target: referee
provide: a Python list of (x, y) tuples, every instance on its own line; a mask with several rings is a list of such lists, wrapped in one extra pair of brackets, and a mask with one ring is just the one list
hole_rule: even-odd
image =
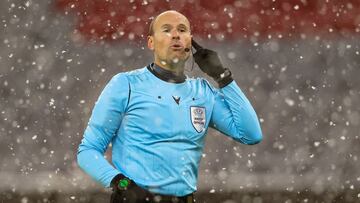
[[(179, 12), (170, 10), (159, 14), (150, 24), (147, 47), (154, 52), (154, 61), (145, 67), (128, 72), (119, 73), (112, 78), (101, 93), (94, 107), (78, 151), (78, 165), (89, 175), (104, 186), (112, 188), (111, 203), (134, 203), (153, 202), (168, 203), (172, 202), (185, 203), (194, 203), (193, 194), (196, 190), (199, 163), (204, 146), (204, 139), (209, 126), (241, 143), (251, 145), (259, 143), (262, 139), (262, 134), (257, 116), (251, 104), (232, 77), (230, 70), (223, 67), (216, 52), (202, 47), (192, 40), (189, 20)], [(184, 75), (184, 66), (191, 53), (192, 45), (196, 51), (193, 56), (200, 69), (216, 81), (219, 88), (215, 88), (203, 78), (190, 78)], [(103, 157), (109, 143), (112, 143), (112, 165)]]

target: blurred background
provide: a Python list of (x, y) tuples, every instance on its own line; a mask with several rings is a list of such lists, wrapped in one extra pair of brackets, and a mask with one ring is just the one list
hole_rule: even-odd
[[(110, 192), (93, 181), (78, 168), (76, 161), (77, 148), (91, 113), (94, 103), (105, 85), (115, 73), (141, 68), (152, 62), (152, 53), (145, 47), (148, 25), (153, 17), (165, 10), (172, 9), (179, 11), (190, 19), (194, 38), (201, 44), (218, 52), (224, 65), (230, 68), (236, 81), (252, 103), (260, 120), (264, 137), (262, 143), (252, 146), (242, 145), (214, 130), (209, 130), (199, 172), (197, 202), (252, 203), (279, 202), (360, 202), (360, 107), (360, 2), (356, 0), (221, 0), (217, 1), (195, 0), (176, 1), (172, 0), (50, 0), (43, 1), (27, 0), (2, 0), (0, 7), (0, 202), (109, 202)], [(186, 75), (205, 77), (196, 65), (192, 68), (193, 59), (189, 59)]]

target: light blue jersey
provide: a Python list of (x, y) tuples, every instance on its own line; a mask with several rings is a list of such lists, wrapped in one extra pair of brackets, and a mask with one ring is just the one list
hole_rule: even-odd
[[(179, 196), (183, 196), (196, 191), (199, 164), (204, 146), (204, 141), (208, 127), (212, 127), (240, 142), (246, 144), (256, 144), (262, 140), (262, 134), (256, 113), (248, 100), (235, 81), (220, 89), (213, 88), (205, 79), (199, 78), (195, 79), (187, 78), (184, 82), (178, 83), (168, 82), (156, 77), (149, 66), (140, 69), (115, 75), (103, 90), (95, 105), (78, 152), (78, 163), (82, 169), (94, 179), (108, 187), (111, 181), (117, 174), (121, 173), (134, 181), (137, 185), (154, 193)], [(112, 145), (112, 166), (103, 156), (110, 142)]]

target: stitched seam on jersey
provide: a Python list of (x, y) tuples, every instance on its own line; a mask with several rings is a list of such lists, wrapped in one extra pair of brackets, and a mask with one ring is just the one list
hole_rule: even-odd
[(127, 101), (128, 99), (127, 104), (125, 110), (124, 114), (126, 112), (127, 112), (130, 100), (131, 92), (131, 88), (129, 80), (127, 77), (128, 76), (124, 76), (127, 78), (129, 91), (128, 92), (128, 97)]
[[(244, 132), (239, 128), (237, 123), (234, 119), (234, 114), (232, 108), (230, 108), (230, 106), (228, 102), (225, 98), (225, 96), (223, 93), (224, 97), (224, 103), (225, 101), (231, 113), (232, 119), (233, 122), (236, 129), (237, 135), (238, 136), (240, 136), (236, 138), (239, 139), (240, 139), (244, 137)], [(242, 109), (244, 108), (242, 107), (238, 107)], [(242, 119), (240, 116), (239, 119)]]
[[(202, 78), (201, 78), (205, 83), (206, 85), (210, 90), (213, 96), (212, 99), (214, 100), (212, 101), (214, 104), (215, 106), (215, 93), (217, 92), (214, 92), (213, 88), (206, 79)], [(216, 128), (211, 126), (210, 124), (212, 123), (212, 118), (211, 120), (214, 108), (214, 106), (213, 106), (209, 116), (209, 126), (213, 128), (213, 129), (217, 129)]]

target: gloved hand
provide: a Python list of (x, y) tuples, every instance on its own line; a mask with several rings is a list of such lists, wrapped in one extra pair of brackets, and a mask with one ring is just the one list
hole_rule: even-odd
[(225, 86), (233, 81), (230, 71), (222, 66), (220, 59), (218, 55), (215, 51), (204, 48), (192, 39), (192, 46), (195, 48), (196, 52), (193, 56), (200, 69), (215, 80), (217, 82), (218, 82), (220, 88), (224, 87)]
[(150, 193), (143, 189), (137, 185), (133, 181), (122, 174), (117, 174), (112, 180), (110, 184), (111, 189), (112, 188), (113, 192), (111, 196), (111, 203), (118, 203), (123, 202), (130, 203), (141, 202), (145, 202), (146, 198), (150, 198), (151, 197)]
[(131, 186), (133, 181), (122, 174), (119, 174), (115, 176), (112, 180), (110, 184), (111, 188), (114, 190), (126, 190)]

